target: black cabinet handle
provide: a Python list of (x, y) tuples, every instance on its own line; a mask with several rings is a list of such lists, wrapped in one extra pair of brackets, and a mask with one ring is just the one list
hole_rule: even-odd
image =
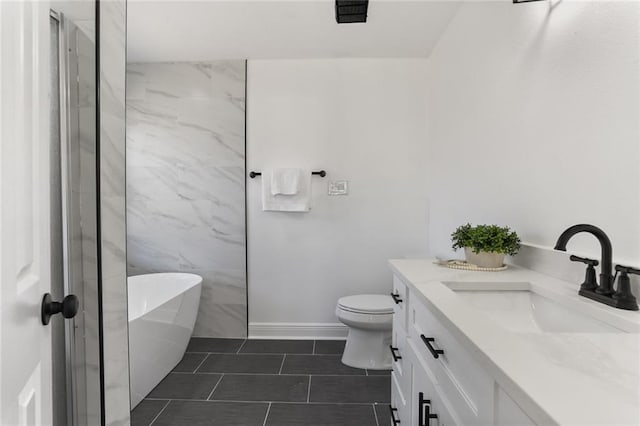
[(400, 297), (399, 293), (391, 293), (391, 297), (392, 297), (395, 304), (399, 304), (403, 302), (403, 301)]
[(433, 414), (430, 412), (431, 408), (431, 401), (427, 399), (424, 399), (424, 394), (420, 391), (418, 402), (418, 418), (419, 416), (418, 422), (419, 426), (429, 426), (431, 419), (436, 419), (438, 418), (437, 414)]
[(444, 350), (438, 349), (436, 349), (430, 344), (436, 340), (433, 338), (427, 338), (425, 335), (421, 334), (420, 336), (423, 342), (427, 347), (430, 352), (435, 359), (439, 358), (439, 354), (440, 355), (444, 354)]
[(390, 404), (389, 406), (391, 414), (391, 417), (393, 425), (395, 426), (401, 423), (402, 422), (398, 419), (396, 419), (396, 414), (398, 410), (397, 408), (393, 408)]
[(391, 344), (389, 347), (394, 361), (396, 362), (401, 359), (402, 359), (402, 357), (399, 353), (399, 348), (393, 347)]

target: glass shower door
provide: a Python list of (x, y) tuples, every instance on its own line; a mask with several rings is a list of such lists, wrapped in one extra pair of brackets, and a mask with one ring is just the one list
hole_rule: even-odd
[(91, 2), (55, 2), (51, 15), (52, 107), (52, 127), (57, 125), (52, 142), (52, 197), (57, 197), (53, 204), (52, 261), (52, 293), (56, 301), (69, 294), (77, 295), (80, 303), (79, 313), (69, 321), (53, 320), (54, 425), (98, 425), (102, 423), (102, 379), (100, 321), (100, 304), (98, 288), (98, 276), (99, 264), (97, 242), (98, 211), (97, 207), (96, 110), (96, 83), (95, 4)]

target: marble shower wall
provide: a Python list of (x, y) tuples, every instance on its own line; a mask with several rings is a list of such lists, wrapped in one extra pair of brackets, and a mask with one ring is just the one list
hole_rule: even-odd
[(102, 299), (103, 325), (105, 425), (130, 425), (128, 330), (126, 266), (125, 141), (126, 127), (125, 110), (126, 46), (126, 0), (107, 0), (99, 2), (99, 49), (100, 67), (99, 73), (100, 141), (100, 231)]
[(129, 64), (127, 68), (127, 169), (128, 275), (175, 271), (195, 273), (203, 277), (203, 290), (194, 335), (202, 337), (245, 337), (247, 332), (245, 222), (245, 60), (194, 63), (145, 63)]

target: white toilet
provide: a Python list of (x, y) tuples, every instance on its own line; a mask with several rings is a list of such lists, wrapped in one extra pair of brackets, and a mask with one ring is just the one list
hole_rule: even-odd
[(342, 297), (337, 301), (336, 314), (340, 321), (349, 327), (348, 336), (342, 359), (344, 364), (355, 368), (381, 370), (391, 368), (391, 355), (389, 347), (391, 345), (393, 309), (393, 299), (388, 295), (376, 295), (367, 294)]

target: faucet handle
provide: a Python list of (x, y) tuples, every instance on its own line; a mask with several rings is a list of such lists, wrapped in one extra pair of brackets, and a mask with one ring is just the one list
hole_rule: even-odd
[(637, 311), (639, 308), (635, 297), (631, 291), (630, 281), (628, 274), (640, 275), (640, 270), (635, 268), (620, 265), (616, 265), (615, 271), (620, 273), (620, 277), (618, 279), (618, 284), (616, 292), (614, 293), (612, 297), (616, 304), (615, 306), (622, 309)]
[(621, 265), (616, 265), (615, 269), (617, 273), (618, 272), (636, 275), (640, 275), (640, 269), (638, 269)]
[(599, 261), (597, 260), (579, 257), (577, 256), (571, 255), (569, 260), (576, 262), (580, 262), (588, 265), (585, 275), (585, 280), (581, 285), (580, 290), (583, 291), (592, 292), (596, 290), (598, 286), (596, 276), (596, 272), (594, 267), (598, 265)]
[(576, 262), (580, 262), (592, 267), (598, 266), (599, 265), (599, 261), (598, 260), (580, 257), (574, 255), (570, 255), (570, 260)]

